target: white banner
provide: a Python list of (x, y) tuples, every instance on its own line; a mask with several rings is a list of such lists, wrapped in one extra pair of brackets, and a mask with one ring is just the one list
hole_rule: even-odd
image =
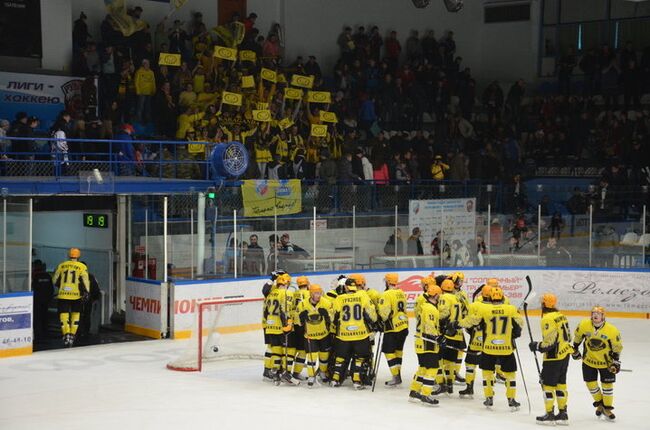
[[(645, 318), (650, 311), (650, 271), (564, 270), (525, 269), (505, 270), (488, 270), (480, 268), (464, 268), (465, 280), (463, 288), (471, 298), (473, 292), (490, 278), (496, 278), (513, 305), (520, 306), (528, 290), (526, 275), (530, 276), (534, 292), (539, 296), (530, 303), (530, 309), (539, 309), (539, 297), (547, 291), (558, 295), (559, 309), (566, 311), (588, 311), (595, 306), (603, 306), (610, 312)], [(267, 278), (224, 282), (208, 281), (185, 282), (173, 287), (173, 335), (178, 338), (186, 338), (196, 326), (196, 311), (200, 302), (240, 298), (262, 298), (261, 289)], [(399, 287), (406, 293), (409, 309), (413, 307), (415, 300), (422, 292), (419, 280), (430, 274), (451, 273), (459, 269), (393, 270), (399, 274)], [(260, 323), (262, 303), (253, 303), (244, 307), (238, 323), (245, 324)], [(322, 286), (324, 291), (329, 291), (336, 282), (338, 273), (306, 275), (311, 282)], [(384, 288), (383, 277), (388, 271), (363, 271), (368, 286), (381, 292)]]
[(127, 279), (126, 286), (127, 299), (126, 308), (126, 316), (125, 331), (134, 333), (153, 338), (158, 339), (165, 337), (167, 333), (167, 317), (168, 313), (167, 286), (163, 283), (154, 281)]
[(471, 255), (476, 248), (476, 203), (475, 198), (463, 199), (413, 200), (409, 201), (409, 231), (404, 237), (408, 237), (417, 226), (421, 232), (421, 239), (425, 254), (432, 254), (434, 238), (437, 239), (439, 249), (443, 251), (443, 241), (445, 247), (449, 245), (450, 253), (450, 264), (461, 267), (470, 265), (472, 260)]
[(32, 317), (33, 311), (33, 294), (30, 292), (21, 292), (17, 293), (11, 293), (0, 296), (0, 358), (22, 355), (28, 355), (32, 353), (33, 345)]

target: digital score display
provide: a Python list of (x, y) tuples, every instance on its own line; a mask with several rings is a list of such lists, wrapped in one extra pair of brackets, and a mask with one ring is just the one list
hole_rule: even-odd
[(93, 228), (108, 228), (108, 215), (104, 214), (97, 214), (83, 213), (83, 226)]

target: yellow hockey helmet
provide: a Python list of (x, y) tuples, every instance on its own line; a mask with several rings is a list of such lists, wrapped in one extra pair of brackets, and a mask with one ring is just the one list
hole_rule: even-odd
[(496, 286), (498, 287), (492, 287), (490, 293), (490, 297), (492, 301), (497, 302), (501, 301), (504, 299), (504, 295), (503, 291), (500, 287)]
[(358, 287), (365, 287), (366, 283), (366, 281), (365, 277), (361, 274), (352, 274), (347, 278), (353, 279)]
[(423, 277), (421, 280), (421, 285), (423, 289), (424, 292), (427, 292), (429, 286), (437, 285), (434, 278), (427, 276), (428, 277)]
[(555, 308), (557, 305), (557, 297), (555, 294), (549, 293), (544, 293), (541, 299), (541, 305), (546, 308)]
[(296, 278), (296, 283), (298, 287), (308, 287), (309, 285), (309, 281), (307, 277), (305, 276), (300, 276)]
[(310, 284), (309, 287), (309, 292), (311, 293), (320, 292), (322, 293), (323, 291), (320, 285), (316, 284)]
[(482, 297), (485, 299), (491, 299), (491, 291), (493, 287), (487, 284), (485, 284), (482, 289), (481, 292)]
[(288, 286), (291, 282), (291, 277), (289, 274), (285, 273), (280, 275), (279, 275), (276, 280), (276, 284), (279, 285), (283, 285)]
[(498, 287), (499, 285), (499, 283), (497, 279), (495, 278), (489, 278), (485, 284), (491, 287)]
[(384, 278), (386, 283), (390, 285), (397, 285), (398, 281), (399, 283), (399, 278), (397, 273), (387, 273)]
[(427, 288), (426, 293), (428, 297), (432, 297), (441, 295), (442, 291), (440, 287), (434, 284), (431, 284), (427, 286)]
[(454, 285), (453, 281), (449, 279), (445, 279), (442, 283), (441, 288), (442, 291), (449, 292), (453, 292), (454, 290)]
[(606, 315), (606, 312), (604, 307), (600, 306), (594, 306), (591, 311), (592, 315), (594, 313), (598, 313), (602, 314), (603, 318), (604, 319)]

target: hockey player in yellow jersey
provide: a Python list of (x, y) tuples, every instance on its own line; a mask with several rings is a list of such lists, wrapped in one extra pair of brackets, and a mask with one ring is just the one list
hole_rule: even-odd
[(440, 319), (443, 321), (444, 333), (446, 340), (445, 345), (442, 350), (442, 366), (445, 378), (445, 386), (447, 394), (452, 394), (455, 377), (462, 363), (463, 351), (466, 347), (463, 331), (458, 328), (458, 324), (462, 317), (462, 307), (455, 293), (454, 282), (450, 279), (445, 279), (441, 285), (442, 294), (439, 301), (438, 306), (440, 313)]
[(381, 297), (381, 293), (374, 289), (368, 288), (365, 277), (360, 274), (352, 274), (348, 277), (354, 280), (357, 286), (358, 290), (365, 291), (368, 296), (375, 307), (377, 307), (379, 303)]
[[(613, 411), (613, 388), (617, 374), (621, 369), (620, 357), (623, 347), (620, 333), (614, 325), (606, 321), (604, 308), (596, 305), (591, 312), (591, 318), (583, 319), (576, 328), (573, 341), (573, 352), (572, 357), (576, 360), (582, 359), (582, 368), (583, 378), (593, 398), (597, 417), (603, 415), (610, 421), (616, 420)], [(584, 341), (584, 349), (581, 355), (580, 346)], [(600, 387), (597, 381), (600, 376)]]
[(385, 290), (382, 294), (379, 301), (378, 312), (384, 328), (384, 334), (382, 346), (382, 350), (387, 360), (392, 378), (384, 384), (389, 387), (394, 387), (402, 384), (401, 375), (401, 371), (403, 352), (405, 342), (408, 335), (408, 317), (406, 313), (406, 297), (403, 291), (398, 288), (398, 275), (395, 273), (387, 273), (384, 278), (385, 284)]
[[(418, 368), (413, 378), (410, 388), (409, 401), (417, 401), (434, 406), (440, 402), (433, 396), (443, 390), (439, 384), (438, 390), (434, 392), (435, 383), (439, 373), (440, 353), (440, 344), (444, 344), (445, 338), (441, 334), (439, 312), (436, 306), (442, 291), (435, 283), (431, 283), (423, 295), (424, 299), (421, 304), (416, 315), (416, 321), (415, 349), (418, 359)], [(438, 383), (443, 382), (438, 379)]]
[(265, 334), (268, 342), (270, 343), (273, 360), (273, 371), (275, 384), (279, 384), (283, 381), (291, 385), (294, 384), (289, 371), (289, 341), (288, 337), (293, 329), (293, 321), (291, 317), (293, 311), (292, 294), (287, 291), (291, 281), (291, 276), (287, 274), (283, 274), (278, 276), (275, 282), (276, 287), (272, 289), (265, 299), (263, 315), (265, 327)]
[[(532, 340), (528, 346), (533, 353), (538, 352), (543, 353), (543, 366), (541, 374), (542, 388), (544, 392), (545, 414), (536, 418), (537, 423), (544, 424), (553, 424), (568, 425), (567, 403), (568, 393), (566, 384), (569, 356), (573, 351), (571, 345), (571, 334), (567, 318), (557, 310), (557, 298), (554, 294), (546, 293), (541, 298), (542, 317), (541, 322), (542, 340), (538, 342)], [(554, 406), (557, 401), (558, 415), (554, 415)]]
[(426, 276), (421, 279), (421, 286), (423, 290), (423, 293), (417, 297), (415, 302), (414, 309), (414, 313), (416, 316), (419, 314), (419, 310), (421, 306), (426, 300), (426, 294), (428, 290), (429, 286), (437, 285), (435, 279), (430, 276)]
[(503, 290), (499, 287), (493, 287), (490, 291), (491, 304), (479, 307), (477, 313), (470, 313), (467, 317), (460, 321), (460, 326), (466, 328), (480, 326), (483, 332), (483, 348), (480, 363), (482, 373), (485, 398), (484, 405), (489, 408), (493, 406), (495, 365), (500, 365), (506, 380), (506, 395), (509, 407), (513, 410), (518, 410), (520, 403), (516, 401), (516, 376), (517, 366), (514, 351), (514, 342), (513, 338), (519, 335), (523, 326), (523, 321), (516, 308), (512, 305), (504, 304)]
[(353, 279), (346, 279), (346, 293), (338, 296), (334, 302), (333, 309), (333, 322), (336, 333), (335, 355), (336, 355), (334, 372), (331, 385), (337, 387), (342, 384), (344, 371), (347, 367), (349, 360), (353, 359), (352, 372), (352, 380), (356, 389), (364, 389), (361, 377), (362, 366), (371, 357), (370, 342), (370, 330), (367, 324), (373, 324), (377, 322), (377, 314), (367, 294), (357, 290), (356, 284)]
[[(483, 347), (483, 331), (478, 327), (473, 327), (468, 330), (470, 336), (468, 349), (465, 361), (466, 382), (467, 386), (464, 390), (459, 391), (460, 398), (473, 398), (474, 390), (474, 383), (476, 376), (476, 368), (480, 363), (480, 359)], [(481, 294), (476, 301), (468, 305), (468, 314), (479, 315), (481, 306), (489, 305), (490, 301), (490, 295), (491, 287), (484, 284), (481, 288)]]
[(70, 347), (73, 345), (78, 328), (84, 301), (89, 295), (90, 283), (86, 265), (79, 261), (81, 254), (79, 249), (75, 248), (71, 248), (68, 254), (69, 260), (63, 262), (58, 266), (53, 278), (53, 284), (58, 287), (58, 309), (64, 345)]
[(304, 348), (307, 352), (307, 357), (308, 387), (312, 387), (316, 382), (316, 365), (318, 361), (318, 374), (322, 382), (326, 384), (329, 380), (328, 371), (328, 362), (332, 346), (331, 347), (330, 329), (332, 318), (332, 303), (323, 294), (322, 288), (316, 284), (311, 284), (309, 287), (309, 298), (300, 302), (297, 306), (297, 314), (303, 329), (304, 339)]
[(301, 374), (306, 362), (306, 351), (304, 348), (304, 343), (302, 340), (304, 337), (304, 329), (296, 312), (297, 307), (302, 301), (309, 300), (310, 296), (309, 287), (309, 279), (305, 276), (300, 276), (296, 278), (296, 283), (298, 290), (293, 292), (294, 316), (293, 314), (294, 330), (292, 335), (293, 339), (292, 346), (295, 346), (295, 353), (293, 363), (293, 368), (292, 377), (297, 380), (303, 381), (304, 379)]
[(457, 296), (458, 300), (462, 307), (463, 317), (467, 315), (469, 303), (469, 299), (466, 292), (461, 289), (463, 285), (465, 276), (462, 272), (456, 272), (449, 277), (454, 283), (454, 292)]
[[(269, 340), (265, 330), (266, 328), (266, 319), (263, 317), (262, 325), (266, 348), (264, 358), (264, 365), (263, 380), (270, 382), (274, 381), (273, 368), (273, 357)], [(271, 277), (264, 284), (262, 288), (262, 294), (265, 299), (273, 289), (276, 288), (276, 281), (278, 276), (287, 273), (282, 270), (276, 270), (271, 273)], [(263, 310), (265, 305), (263, 303)]]

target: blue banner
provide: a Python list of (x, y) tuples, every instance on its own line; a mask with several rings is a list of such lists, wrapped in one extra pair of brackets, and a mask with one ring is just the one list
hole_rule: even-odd
[(23, 313), (21, 314), (4, 314), (0, 315), (0, 331), (8, 330), (23, 329), (31, 328), (31, 314), (27, 313)]

